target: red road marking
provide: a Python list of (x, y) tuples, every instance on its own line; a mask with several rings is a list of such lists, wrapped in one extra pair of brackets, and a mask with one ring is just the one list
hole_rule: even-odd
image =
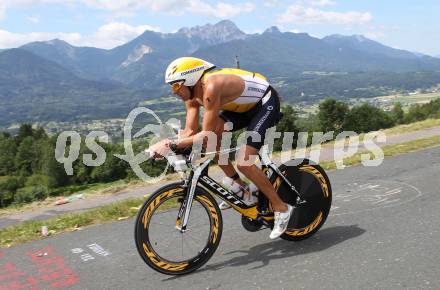
[(73, 270), (66, 266), (64, 259), (60, 256), (56, 255), (54, 248), (50, 246), (40, 250), (36, 252), (28, 252), (27, 256), (28, 255), (31, 259), (33, 264), (37, 267), (39, 275), (38, 276), (39, 280), (49, 284), (51, 288), (57, 288), (69, 286), (76, 284), (79, 279), (79, 275), (75, 274)]
[[(32, 252), (28, 252), (27, 256), (31, 258), (32, 265), (36, 267), (37, 273), (35, 277), (21, 271), (11, 262), (7, 261), (4, 265), (0, 264), (0, 290), (13, 290), (24, 289), (37, 290), (40, 288), (46, 289), (55, 288), (60, 288), (75, 285), (79, 280), (79, 276), (70, 268), (65, 263), (63, 257), (57, 255), (53, 247), (49, 246), (40, 250)], [(0, 252), (0, 259), (5, 255)]]
[(17, 269), (13, 263), (9, 262), (4, 265), (5, 266), (0, 267), (0, 290), (21, 289), (28, 289), (37, 290), (38, 281), (32, 276), (28, 276), (24, 273)]

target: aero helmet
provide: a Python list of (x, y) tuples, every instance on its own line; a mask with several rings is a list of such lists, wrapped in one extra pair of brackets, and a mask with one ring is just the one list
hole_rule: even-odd
[(167, 68), (165, 74), (165, 83), (172, 84), (178, 82), (183, 82), (182, 85), (190, 87), (194, 86), (201, 77), (202, 77), (203, 73), (216, 67), (213, 64), (198, 58), (190, 57), (182, 57), (172, 61)]

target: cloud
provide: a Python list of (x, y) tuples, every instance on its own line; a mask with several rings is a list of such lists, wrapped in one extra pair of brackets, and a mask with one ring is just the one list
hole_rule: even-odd
[(264, 6), (269, 7), (276, 7), (281, 5), (282, 4), (280, 0), (265, 0), (263, 3)]
[(177, 6), (180, 1), (174, 0), (162, 0), (158, 1), (150, 0), (119, 0), (117, 1), (111, 0), (44, 0), (0, 0), (0, 13), (5, 11), (11, 7), (27, 7), (42, 4), (58, 4), (70, 7), (75, 6), (82, 3), (88, 7), (100, 10), (106, 10), (117, 15), (124, 15), (143, 10), (158, 11), (165, 10), (173, 5)]
[(61, 39), (73, 44), (77, 44), (81, 43), (82, 36), (78, 33), (64, 33), (60, 32), (52, 33), (43, 32), (21, 33), (14, 33), (4, 30), (0, 30), (0, 48), (12, 48), (20, 46), (30, 42), (39, 41), (46, 41), (51, 40), (56, 38)]
[(277, 26), (280, 31), (283, 32), (301, 33), (302, 32), (298, 29), (294, 28), (289, 28), (283, 25), (279, 25)]
[(306, 2), (312, 6), (317, 6), (322, 7), (327, 6), (331, 6), (336, 4), (336, 2), (331, 0), (307, 0)]
[(321, 24), (340, 24), (344, 25), (353, 24), (364, 24), (372, 20), (372, 15), (368, 12), (359, 12), (355, 11), (343, 12), (325, 11), (314, 8), (308, 8), (298, 4), (294, 4), (296, 5), (289, 6), (286, 12), (280, 15), (279, 16), (279, 22), (282, 23)]
[(247, 34), (262, 34), (264, 31), (264, 29), (244, 29), (243, 32), (245, 32)]
[(26, 19), (30, 22), (34, 24), (36, 24), (40, 22), (40, 18), (37, 16), (27, 16)]
[(53, 33), (45, 32), (21, 33), (14, 33), (0, 29), (0, 48), (9, 48), (18, 47), (27, 43), (37, 41), (46, 41), (58, 38), (76, 46), (90, 46), (108, 49), (124, 44), (140, 35), (147, 30), (155, 31), (159, 31), (160, 28), (148, 25), (132, 26), (124, 23), (116, 22), (112, 22), (99, 27), (97, 31), (89, 35), (84, 36), (79, 33), (67, 33), (57, 32)]
[(248, 2), (241, 4), (232, 4), (221, 2), (212, 5), (200, 0), (162, 0), (160, 1), (144, 0), (83, 0), (87, 6), (97, 9), (106, 10), (115, 13), (128, 13), (136, 11), (144, 10), (168, 13), (171, 14), (181, 14), (185, 11), (195, 14), (218, 18), (232, 18), (242, 13), (247, 13), (253, 11), (255, 8), (254, 4)]
[(61, 4), (67, 6), (71, 6), (76, 4), (75, 0), (1, 0), (0, 3), (0, 19), (1, 21), (4, 17), (8, 8), (15, 7), (24, 7), (36, 5), (41, 4)]
[(126, 43), (131, 40), (135, 38), (147, 30), (159, 32), (160, 28), (158, 27), (147, 25), (132, 26), (128, 24), (119, 22), (113, 22), (102, 26), (98, 28), (97, 32), (87, 37), (82, 45), (91, 46), (109, 49)]
[(206, 16), (218, 18), (232, 18), (240, 14), (252, 12), (255, 8), (254, 4), (250, 2), (236, 4), (232, 4), (223, 2), (218, 2), (214, 4), (210, 4), (205, 1), (199, 0), (110, 0), (83, 0), (79, 1), (73, 0), (0, 0), (0, 18), (9, 7), (17, 7), (30, 6), (40, 4), (59, 4), (68, 6), (77, 5), (81, 3), (92, 9), (107, 11), (115, 17), (131, 15), (135, 13), (144, 11), (161, 12), (168, 14), (180, 15), (186, 12)]
[(374, 40), (381, 40), (385, 39), (385, 34), (383, 32), (377, 31), (368, 31), (363, 34), (365, 37)]
[(211, 17), (220, 18), (232, 18), (240, 14), (252, 12), (255, 8), (255, 5), (249, 2), (241, 4), (230, 4), (222, 2), (218, 2), (214, 6), (199, 0), (189, 0), (189, 6), (185, 9), (192, 13)]
[(55, 4), (70, 5), (75, 3), (77, 1), (73, 0), (3, 0), (1, 1), (4, 7), (20, 7), (31, 6), (41, 4)]
[(5, 14), (6, 8), (5, 4), (0, 2), (0, 21), (3, 19)]
[(83, 3), (90, 7), (97, 9), (110, 11), (114, 12), (118, 12), (122, 11), (127, 12), (139, 11), (144, 9), (152, 11), (166, 11), (169, 9), (181, 9), (180, 1), (174, 0), (162, 0), (160, 1), (150, 0), (91, 0), (83, 0)]

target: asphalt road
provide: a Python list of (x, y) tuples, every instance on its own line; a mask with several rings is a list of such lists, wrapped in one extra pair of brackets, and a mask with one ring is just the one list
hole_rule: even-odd
[(208, 263), (193, 274), (180, 277), (167, 276), (156, 272), (147, 267), (138, 255), (133, 240), (133, 219), (97, 226), (0, 251), (0, 289), (49, 289), (58, 288), (81, 289), (319, 289), (440, 289), (440, 214), (440, 147), (386, 159), (380, 167), (357, 166), (331, 172), (330, 177), (333, 186), (334, 206), (326, 223), (316, 235), (302, 242), (273, 241), (269, 240), (269, 229), (253, 233), (247, 232), (241, 227), (239, 215), (230, 210), (224, 211), (224, 225), (222, 241), (217, 251)]

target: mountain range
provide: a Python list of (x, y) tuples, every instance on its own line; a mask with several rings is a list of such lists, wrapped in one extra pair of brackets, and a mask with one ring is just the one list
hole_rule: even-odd
[[(221, 67), (235, 67), (237, 55), (242, 68), (263, 73), (279, 86), (286, 99), (293, 102), (304, 98), (304, 91), (313, 99), (325, 96), (348, 97), (347, 93), (359, 88), (351, 84), (354, 77), (356, 86), (392, 89), (411, 89), (420, 85), (429, 86), (440, 83), (440, 59), (389, 47), (360, 35), (347, 36), (331, 35), (320, 39), (304, 33), (281, 32), (277, 27), (272, 27), (260, 34), (245, 34), (232, 21), (225, 20), (217, 23), (181, 29), (174, 33), (163, 33), (147, 31), (126, 44), (108, 50), (90, 47), (77, 47), (58, 39), (40, 42), (33, 42), (14, 49), (0, 50), (0, 126), (11, 122), (90, 119), (122, 117), (142, 100), (156, 98), (168, 93), (168, 89), (163, 83), (163, 73), (168, 63), (179, 56), (194, 56), (203, 58)], [(427, 76), (421, 81), (415, 82), (415, 72), (422, 72)], [(332, 84), (323, 88), (321, 82), (328, 83), (329, 79), (339, 84), (338, 89)], [(310, 87), (319, 82), (317, 90)], [(376, 89), (371, 95), (378, 94)]]

